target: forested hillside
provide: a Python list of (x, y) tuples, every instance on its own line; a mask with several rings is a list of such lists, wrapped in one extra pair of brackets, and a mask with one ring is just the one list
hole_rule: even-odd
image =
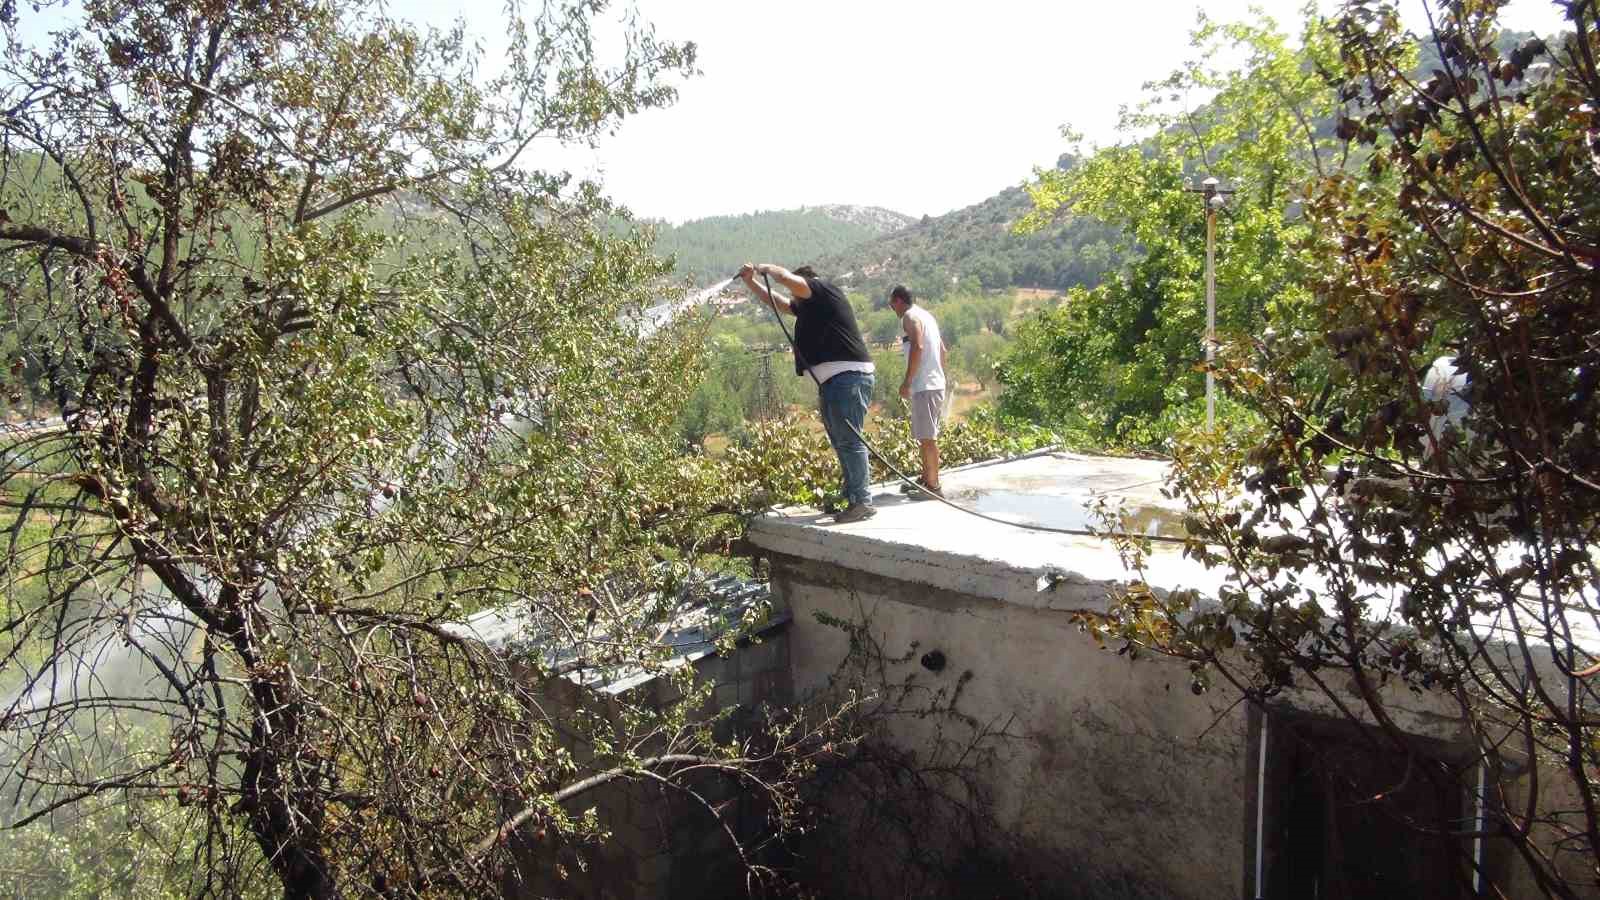
[(676, 257), (676, 273), (702, 284), (726, 278), (744, 261), (769, 260), (793, 266), (811, 262), (852, 288), (876, 296), (896, 283), (907, 283), (923, 297), (939, 298), (958, 288), (969, 292), (1017, 286), (1058, 289), (1098, 283), (1102, 274), (1120, 264), (1115, 228), (1087, 219), (1067, 219), (1043, 231), (1022, 237), (1012, 234), (1012, 226), (1033, 208), (1025, 191), (1014, 185), (975, 205), (935, 217), (913, 218), (876, 207), (830, 206), (706, 218), (675, 226), (657, 223), (657, 253)]
[[(1033, 209), (1027, 194), (1021, 187), (1008, 187), (980, 203), (937, 217), (926, 217), (909, 228), (822, 256), (820, 268), (836, 274), (852, 288), (877, 296), (896, 283), (908, 284), (921, 296), (938, 299), (956, 288), (992, 290), (1012, 286), (1057, 289), (1096, 284), (1104, 273), (1120, 264), (1116, 228), (1086, 218), (1068, 217), (1034, 234), (1019, 237), (1011, 232), (1014, 224)], [(1071, 158), (1063, 157), (1058, 166), (1071, 166)]]
[(820, 255), (836, 253), (904, 228), (915, 221), (911, 217), (882, 208), (838, 205), (769, 211), (694, 220), (678, 226), (657, 222), (657, 253), (675, 256), (677, 274), (691, 276), (698, 283), (710, 283), (727, 277), (746, 261), (775, 261), (794, 267), (817, 259)]

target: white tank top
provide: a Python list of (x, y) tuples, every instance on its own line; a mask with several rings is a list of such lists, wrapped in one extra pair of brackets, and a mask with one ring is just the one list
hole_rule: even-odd
[[(905, 318), (920, 323), (923, 341), (923, 352), (919, 362), (918, 371), (910, 378), (910, 388), (914, 392), (945, 389), (945, 379), (940, 360), (941, 337), (938, 324), (930, 313), (921, 307), (913, 305), (906, 310)], [(902, 342), (902, 351), (909, 361), (911, 345), (909, 339)]]

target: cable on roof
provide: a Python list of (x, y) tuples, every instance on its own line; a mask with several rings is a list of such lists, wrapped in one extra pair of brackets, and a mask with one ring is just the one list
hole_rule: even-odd
[[(930, 491), (906, 475), (890, 462), (854, 424), (846, 421), (847, 426), (863, 443), (872, 455), (901, 481), (928, 494), (934, 499), (961, 512), (987, 521), (1031, 531), (1094, 538), (1118, 537), (1188, 545), (1191, 539), (1159, 535), (1138, 535), (1114, 530), (1100, 531), (1055, 527), (1001, 519), (958, 504)], [(767, 295), (766, 302), (801, 366), (821, 390), (821, 383), (798, 349), (795, 340), (777, 310), (772, 294), (769, 274), (761, 272)]]

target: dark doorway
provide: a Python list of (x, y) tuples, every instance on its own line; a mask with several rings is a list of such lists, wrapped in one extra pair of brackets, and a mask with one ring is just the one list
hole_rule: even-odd
[(1271, 715), (1267, 760), (1268, 815), (1265, 842), (1267, 898), (1350, 900), (1461, 900), (1472, 896), (1469, 862), (1472, 841), (1448, 833), (1469, 830), (1474, 814), (1471, 793), (1462, 787), (1462, 771), (1434, 748), (1420, 743), (1407, 754), (1379, 736), (1368, 734), (1349, 724), (1319, 718)]

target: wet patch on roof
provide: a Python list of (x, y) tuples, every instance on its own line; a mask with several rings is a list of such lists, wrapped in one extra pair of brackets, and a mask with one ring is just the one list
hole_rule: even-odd
[(1153, 504), (1120, 502), (1091, 496), (1037, 493), (1021, 490), (985, 488), (951, 494), (951, 499), (976, 512), (1021, 523), (1057, 528), (1102, 532), (1118, 529), (1132, 534), (1179, 538), (1186, 537), (1180, 512)]

